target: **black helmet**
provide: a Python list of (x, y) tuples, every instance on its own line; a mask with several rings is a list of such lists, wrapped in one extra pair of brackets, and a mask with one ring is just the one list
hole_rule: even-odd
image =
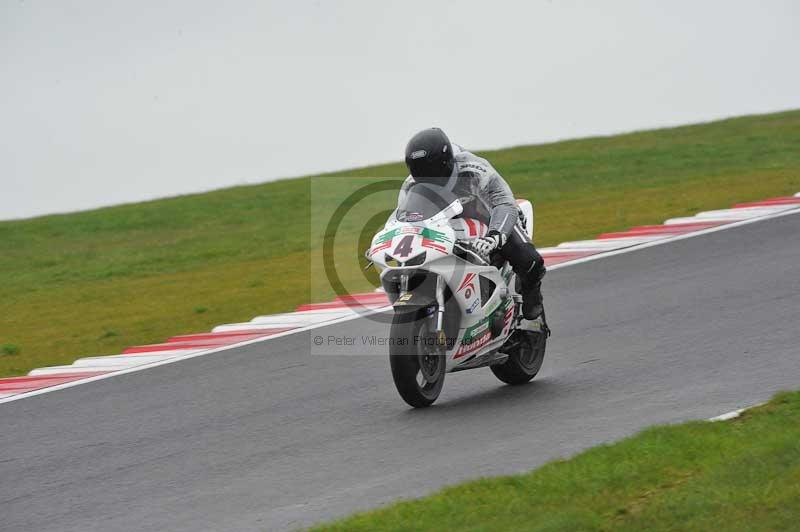
[(452, 174), (455, 163), (452, 146), (448, 138), (440, 128), (428, 128), (414, 135), (408, 143), (405, 152), (405, 161), (409, 171), (416, 181), (440, 185), (444, 185)]

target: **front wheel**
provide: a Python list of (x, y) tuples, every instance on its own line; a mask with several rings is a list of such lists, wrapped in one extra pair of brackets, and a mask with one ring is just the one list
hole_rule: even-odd
[(539, 371), (542, 365), (545, 353), (547, 337), (545, 332), (524, 331), (518, 330), (509, 338), (508, 347), (502, 350), (510, 356), (503, 364), (494, 365), (490, 367), (495, 376), (503, 382), (512, 385), (519, 385), (529, 382)]
[(422, 313), (399, 313), (395, 312), (391, 326), (390, 363), (393, 379), (400, 395), (409, 405), (418, 408), (430, 406), (439, 396), (444, 382), (446, 364), (444, 343), (431, 330), (431, 319)]

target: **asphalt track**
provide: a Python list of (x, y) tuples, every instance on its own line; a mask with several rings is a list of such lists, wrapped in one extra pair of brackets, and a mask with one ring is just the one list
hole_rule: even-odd
[(0, 405), (0, 531), (213, 531), (291, 529), (405, 497), (421, 496), (445, 485), (480, 476), (519, 472), (597, 444), (625, 437), (648, 425), (708, 417), (765, 400), (778, 390), (800, 388), (800, 215), (791, 215), (590, 262), (551, 272), (545, 282), (546, 306), (554, 332), (543, 371), (532, 384), (518, 388), (501, 385), (487, 368), (448, 375), (442, 397), (430, 410), (410, 410), (395, 393), (385, 356), (310, 356), (311, 337), (318, 335), (384, 335), (383, 326), (362, 319)]

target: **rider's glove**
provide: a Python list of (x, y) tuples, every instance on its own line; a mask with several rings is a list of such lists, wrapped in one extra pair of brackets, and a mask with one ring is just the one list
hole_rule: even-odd
[(480, 255), (487, 260), (491, 252), (504, 246), (508, 236), (497, 231), (490, 231), (487, 235), (476, 240), (471, 244), (476, 253)]

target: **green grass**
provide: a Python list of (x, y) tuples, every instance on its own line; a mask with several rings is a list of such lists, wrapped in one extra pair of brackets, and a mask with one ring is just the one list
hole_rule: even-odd
[(681, 425), (650, 428), (633, 437), (614, 444), (595, 447), (569, 460), (552, 462), (527, 474), (485, 479), (450, 487), (428, 497), (399, 503), (314, 529), (318, 531), (511, 531), (656, 531), (679, 530), (760, 531), (800, 529), (800, 392), (778, 394), (770, 403), (747, 412), (736, 420), (716, 423), (694, 422)]
[[(68, 363), (81, 356), (117, 353), (127, 345), (160, 341), (174, 334), (201, 331), (220, 323), (247, 320), (258, 314), (286, 311), (312, 298), (325, 300), (331, 293), (310, 285), (311, 179), (302, 178), (75, 213), (0, 223), (0, 343), (17, 347), (13, 355), (0, 356), (0, 375), (20, 375), (35, 367)], [(532, 198), (536, 206), (536, 244), (547, 245), (694, 213), (700, 210), (729, 207), (732, 203), (800, 192), (800, 110), (767, 115), (743, 117), (705, 124), (483, 152), (509, 181), (517, 196)], [(379, 177), (404, 175), (404, 167), (399, 163), (330, 174)], [(354, 259), (346, 264), (343, 273), (353, 288), (369, 288), (369, 277), (362, 276)], [(359, 227), (350, 223), (339, 236), (354, 243), (360, 236)]]

